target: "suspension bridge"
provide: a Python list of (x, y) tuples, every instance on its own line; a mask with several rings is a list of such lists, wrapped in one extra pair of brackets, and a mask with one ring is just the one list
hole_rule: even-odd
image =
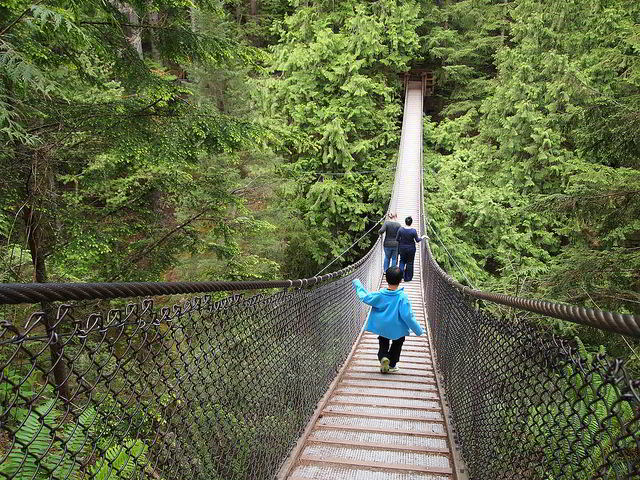
[[(338, 271), (306, 279), (265, 282), (191, 282), (0, 285), (0, 401), (0, 479), (168, 479), (408, 480), (483, 479), (640, 479), (640, 381), (632, 377), (623, 361), (586, 351), (579, 343), (547, 334), (522, 316), (501, 319), (479, 301), (570, 321), (632, 337), (640, 337), (640, 317), (478, 291), (460, 284), (443, 271), (432, 257), (428, 241), (423, 241), (416, 255), (414, 280), (403, 285), (427, 334), (407, 337), (397, 374), (380, 374), (375, 336), (361, 330), (368, 312), (352, 291), (351, 280), (358, 277), (370, 291), (385, 286), (382, 274), (383, 245), (380, 239), (360, 261)], [(402, 134), (390, 210), (415, 219), (422, 234), (426, 231), (422, 189), (422, 116), (424, 95), (433, 90), (432, 80), (425, 74), (417, 81), (407, 78)]]

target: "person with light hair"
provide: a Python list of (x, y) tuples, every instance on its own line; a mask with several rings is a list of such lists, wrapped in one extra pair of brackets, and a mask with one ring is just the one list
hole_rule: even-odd
[(397, 262), (398, 248), (398, 243), (396, 239), (397, 232), (401, 227), (399, 223), (395, 221), (398, 215), (390, 211), (387, 215), (387, 219), (379, 231), (380, 236), (385, 232), (385, 237), (383, 245), (385, 256), (383, 267), (383, 273), (385, 273), (390, 266), (396, 266)]

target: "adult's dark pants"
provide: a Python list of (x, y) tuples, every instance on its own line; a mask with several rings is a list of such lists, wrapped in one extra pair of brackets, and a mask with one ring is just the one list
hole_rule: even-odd
[(379, 362), (384, 357), (389, 358), (389, 367), (395, 367), (399, 359), (404, 341), (405, 341), (405, 337), (401, 337), (395, 340), (391, 340), (385, 337), (378, 336), (379, 343), (379, 347), (378, 356)]
[(403, 278), (405, 282), (411, 281), (413, 277), (413, 266), (416, 250), (415, 245), (400, 245), (399, 250), (400, 260), (399, 267), (403, 272)]

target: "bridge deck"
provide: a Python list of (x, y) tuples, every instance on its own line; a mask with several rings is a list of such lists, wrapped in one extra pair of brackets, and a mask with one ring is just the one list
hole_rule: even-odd
[[(455, 478), (447, 426), (433, 365), (428, 336), (406, 338), (399, 364), (400, 372), (393, 374), (381, 374), (377, 357), (377, 337), (365, 331), (358, 340), (350, 357), (323, 401), (306, 434), (287, 463), (280, 477), (292, 480), (441, 480)], [(415, 228), (420, 228), (420, 142), (422, 114), (422, 95), (420, 82), (410, 82), (405, 107), (401, 147), (398, 163), (396, 187), (391, 209), (396, 211), (401, 222), (409, 215), (413, 216)], [(426, 332), (427, 327), (422, 294), (420, 249), (417, 249), (413, 281), (403, 285), (412, 303), (415, 314)], [(387, 286), (382, 278), (380, 287)]]

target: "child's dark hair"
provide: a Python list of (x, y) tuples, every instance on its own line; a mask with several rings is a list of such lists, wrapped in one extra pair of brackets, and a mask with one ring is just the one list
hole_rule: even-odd
[(403, 276), (403, 272), (400, 268), (396, 266), (392, 266), (386, 270), (385, 275), (386, 280), (389, 285), (399, 285), (402, 280)]
[(411, 216), (409, 216), (405, 218), (405, 223), (408, 227), (409, 226), (411, 225), (413, 220)]

